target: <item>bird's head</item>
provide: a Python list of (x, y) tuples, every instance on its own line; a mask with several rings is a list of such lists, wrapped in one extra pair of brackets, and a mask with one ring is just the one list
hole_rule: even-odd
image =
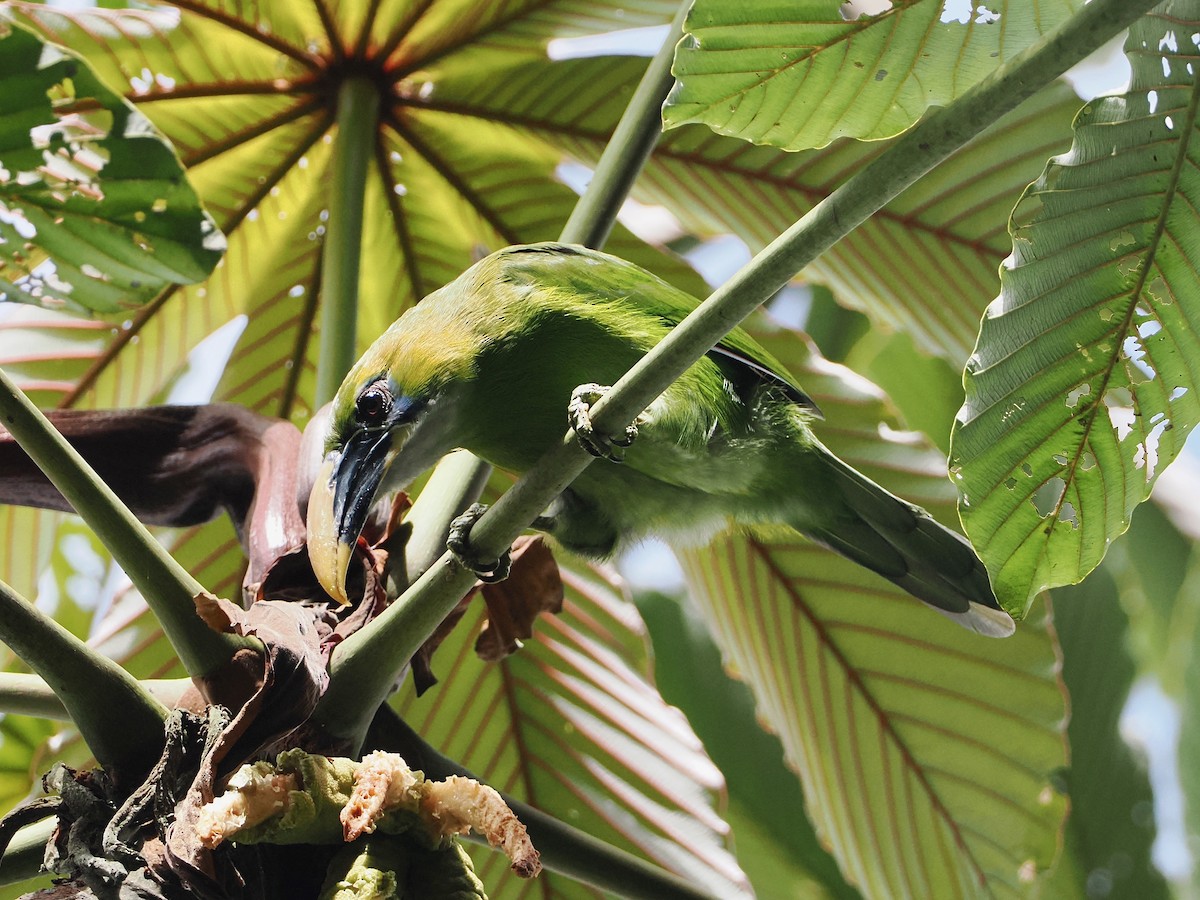
[(400, 490), (457, 445), (452, 402), (447, 402), (456, 381), (455, 368), (444, 355), (434, 356), (428, 344), (422, 347), (416, 321), (406, 330), (407, 314), (376, 342), (351, 370), (334, 398), (324, 448), (324, 458), (309, 498), (307, 515), (308, 549), (315, 574), (327, 593), (346, 604), (345, 579), (355, 546), (377, 496), (384, 490)]

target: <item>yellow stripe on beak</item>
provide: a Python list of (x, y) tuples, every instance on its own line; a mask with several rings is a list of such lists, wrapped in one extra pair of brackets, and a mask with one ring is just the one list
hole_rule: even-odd
[(343, 543), (339, 535), (339, 525), (334, 518), (335, 488), (333, 480), (336, 461), (332, 454), (323, 461), (309, 497), (307, 513), (307, 543), (310, 562), (318, 580), (327, 593), (343, 605), (349, 605), (345, 587), (347, 573), (355, 545)]

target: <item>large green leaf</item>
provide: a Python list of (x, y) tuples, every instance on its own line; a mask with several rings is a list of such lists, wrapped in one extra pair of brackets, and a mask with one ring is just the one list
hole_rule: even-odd
[[(1043, 167), (1046, 156), (1064, 149), (1079, 101), (1069, 87), (1060, 83), (1022, 105), (824, 254), (802, 274), (832, 287), (839, 302), (867, 313), (877, 328), (907, 331), (922, 351), (947, 358), (959, 369), (977, 338), (979, 314), (996, 295), (998, 266), (1012, 247), (1003, 226), (1017, 198)], [(702, 126), (685, 126), (665, 134), (634, 191), (637, 198), (667, 207), (689, 229), (702, 235), (733, 231), (755, 251), (766, 245), (882, 150), (882, 145), (841, 140), (821, 150), (794, 154), (721, 136)], [(603, 114), (580, 121), (560, 114), (528, 114), (528, 124), (585, 162), (594, 162), (602, 149), (605, 125), (615, 113), (602, 109)], [(597, 82), (620, 77), (620, 68), (633, 63), (608, 60), (579, 60), (575, 64)], [(454, 105), (472, 108), (470, 98), (454, 97)]]
[(0, 104), (0, 299), (107, 312), (131, 308), (144, 303), (169, 284), (201, 281), (210, 273), (224, 248), (224, 239), (198, 201), (173, 150), (133, 106), (101, 83), (81, 58), (0, 17), (0, 77), (5, 87)]
[(758, 726), (749, 689), (724, 671), (721, 656), (699, 615), (687, 599), (652, 593), (635, 598), (648, 628), (655, 651), (654, 678), (665, 700), (683, 710), (712, 759), (726, 776), (728, 796), (725, 818), (731, 826), (738, 859), (760, 897), (786, 896), (800, 900), (856, 900), (860, 896), (843, 878), (806, 817), (795, 813), (804, 806), (799, 781), (787, 767), (779, 740)]
[(1200, 314), (1200, 255), (1198, 251), (1200, 184), (1196, 113), (1200, 90), (1191, 35), (1200, 27), (1200, 3), (1170, 2), (1134, 24), (1125, 48), (1134, 69), (1131, 89), (1122, 96), (1096, 99), (1079, 114), (1072, 151), (1053, 159), (1013, 212), (1013, 252), (1003, 271), (1001, 293), (984, 318), (977, 347), (966, 368), (967, 397), (954, 433), (952, 465), (961, 493), (960, 509), (969, 535), (982, 554), (1003, 605), (1020, 617), (1041, 588), (1077, 582), (1097, 565), (1110, 542), (1128, 527), (1133, 508), (1148, 496), (1157, 474), (1175, 457), (1200, 413), (1196, 316)]
[[(550, 63), (545, 56), (548, 40), (598, 30), (666, 22), (674, 12), (673, 0), (599, 4), (570, 0), (555, 3), (453, 4), (368, 3), (344, 3), (327, 15), (314, 4), (185, 3), (179, 9), (58, 11), (32, 5), (15, 6), (23, 19), (84, 55), (109, 83), (127, 88), (130, 100), (173, 140), (201, 197), (230, 240), (223, 264), (204, 286), (165, 292), (110, 339), (64, 403), (119, 407), (142, 402), (174, 374), (184, 356), (199, 340), (240, 313), (250, 318), (218, 394), (267, 413), (307, 417), (316, 349), (313, 321), (331, 181), (329, 169), (337, 92), (345, 79), (356, 72), (377, 87), (381, 104), (367, 189), (364, 258), (360, 280), (360, 343), (363, 347), (410, 304), (457, 275), (481, 253), (510, 243), (555, 238), (576, 196), (555, 174), (565, 155), (512, 116), (535, 63), (539, 103), (582, 119), (598, 104), (616, 102), (608, 129), (637, 81), (644, 59), (623, 70), (623, 78), (599, 86), (570, 63)], [(689, 268), (618, 229), (609, 247), (696, 292), (704, 285)], [(444, 109), (436, 103), (485, 78), (471, 110)], [(0, 339), (0, 360), (12, 345)]]
[[(728, 828), (712, 806), (724, 782), (680, 712), (665, 703), (649, 680), (649, 655), (643, 622), (608, 570), (570, 563), (562, 568), (567, 594), (561, 614), (539, 618), (532, 636), (517, 653), (497, 663), (482, 662), (472, 648), (484, 616), (478, 599), (433, 659), (440, 682), (419, 699), (408, 681), (393, 704), (411, 726), (438, 749), (461, 762), (499, 790), (506, 791), (591, 834), (650, 859), (724, 898), (746, 893), (747, 882), (725, 845)], [(504, 857), (485, 851), (476, 863), (492, 897), (525, 896), (526, 886), (509, 873)], [(552, 874), (542, 875), (543, 889), (552, 897), (594, 897), (596, 892)]]
[(995, 68), (1065, 20), (1083, 4), (1077, 0), (1002, 0), (996, 3), (971, 2), (952, 16), (943, 0), (902, 0), (885, 5), (879, 14), (856, 14), (855, 5), (835, 0), (807, 0), (797, 3), (731, 3), (726, 0), (697, 0), (688, 15), (673, 71), (679, 81), (663, 111), (667, 126), (699, 121), (724, 134), (792, 150), (822, 147), (841, 136), (870, 140), (894, 136), (914, 123), (931, 106), (945, 106)]
[[(1066, 763), (1065, 702), (1057, 680), (1056, 646), (1044, 622), (1030, 623), (1004, 642), (975, 636), (941, 618), (878, 577), (795, 535), (726, 535), (710, 548), (684, 554), (697, 599), (725, 653), (754, 690), (762, 717), (778, 734), (802, 781), (808, 813), (848, 879), (868, 897), (1012, 897), (1029, 895), (1037, 874), (1054, 861), (1067, 801), (1053, 789), (1052, 774)], [(845, 459), (945, 521), (953, 519), (953, 489), (943, 475), (942, 456), (915, 433), (899, 431), (877, 388), (806, 350), (794, 335), (767, 336), (769, 349), (790, 363), (827, 416), (817, 434)]]

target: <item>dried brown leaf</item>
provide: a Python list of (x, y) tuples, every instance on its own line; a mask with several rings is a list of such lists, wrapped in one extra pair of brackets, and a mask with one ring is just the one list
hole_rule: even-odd
[(513, 566), (509, 578), (501, 582), (482, 585), (481, 592), (488, 608), (488, 618), (476, 642), (475, 649), (479, 657), (487, 661), (499, 661), (519, 649), (522, 641), (532, 637), (534, 621), (544, 612), (556, 614), (562, 610), (564, 590), (559, 568), (548, 545), (540, 535), (525, 535), (518, 538), (512, 548)]
[(432, 655), (461, 619), (476, 592), (481, 592), (487, 605), (488, 615), (475, 645), (477, 656), (488, 661), (498, 661), (513, 653), (532, 635), (534, 621), (544, 612), (556, 614), (562, 610), (564, 590), (558, 566), (545, 539), (539, 535), (523, 535), (512, 546), (512, 570), (506, 580), (492, 584), (477, 584), (444, 620), (411, 660), (414, 682), (418, 696), (438, 682), (431, 666)]

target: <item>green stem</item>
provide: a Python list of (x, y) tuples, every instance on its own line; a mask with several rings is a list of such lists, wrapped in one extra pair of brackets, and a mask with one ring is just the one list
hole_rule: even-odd
[[(526, 828), (544, 866), (548, 869), (603, 891), (635, 900), (711, 900), (712, 894), (678, 876), (594, 837), (507, 795), (501, 795)], [(371, 748), (399, 752), (410, 766), (421, 769), (430, 780), (442, 780), (453, 774), (481, 780), (468, 770), (431, 747), (389, 707), (381, 708), (371, 726), (368, 741)]]
[(427, 570), (445, 551), (450, 521), (478, 499), (481, 495), (492, 468), (463, 449), (448, 455), (437, 465), (405, 518), (414, 527), (403, 549), (405, 564), (405, 582), (401, 590)]
[(330, 173), (329, 222), (322, 253), (320, 344), (315, 401), (318, 407), (331, 400), (355, 360), (359, 278), (366, 178), (372, 156), (379, 106), (378, 92), (371, 81), (361, 78), (348, 78), (341, 85), (338, 96), (337, 133)]
[[(68, 721), (72, 718), (62, 700), (42, 677), (31, 674), (7, 672), (0, 672), (0, 713), (25, 715), (48, 719)], [(146, 679), (138, 682), (145, 691), (160, 704), (168, 709), (178, 706), (182, 697), (191, 685), (190, 679), (184, 678), (169, 679)]]
[(238, 648), (258, 646), (257, 642), (232, 635), (215, 633), (196, 614), (194, 601), (205, 589), (157, 542), (116, 495), (25, 396), (4, 371), (0, 369), (0, 419), (22, 447), (106, 546), (151, 608), (188, 673), (194, 677), (203, 677), (227, 663)]
[(97, 652), (29, 602), (0, 580), (0, 638), (41, 677), (59, 699), (100, 765), (128, 785), (142, 781), (161, 755), (166, 708), (116, 663)]
[[(377, 707), (383, 703), (410, 657), (474, 584), (474, 576), (444, 554), (432, 565), (428, 566), (416, 583), (367, 628), (341, 643), (332, 661), (330, 686), (312, 717), (334, 735), (358, 747)], [(599, 247), (609, 232), (625, 197), (660, 134), (660, 110), (673, 82), (669, 72), (675, 46), (682, 36), (683, 21), (692, 2), (683, 2), (659, 51), (649, 65), (597, 165), (595, 173), (563, 231), (561, 239)], [(504, 550), (556, 494), (516, 528), (500, 548)], [(485, 463), (477, 462), (475, 468), (459, 476), (478, 482), (489, 470)]]
[(674, 82), (671, 70), (675, 48), (682, 36), (684, 21), (692, 3), (684, 2), (680, 7), (659, 51), (651, 61), (601, 156), (592, 179), (561, 232), (560, 240), (599, 249), (603, 246), (615, 222), (620, 209), (661, 134), (661, 108)]
[(0, 886), (7, 886), (33, 878), (40, 873), (46, 847), (57, 825), (57, 817), (51, 817), (19, 829), (0, 860)]

